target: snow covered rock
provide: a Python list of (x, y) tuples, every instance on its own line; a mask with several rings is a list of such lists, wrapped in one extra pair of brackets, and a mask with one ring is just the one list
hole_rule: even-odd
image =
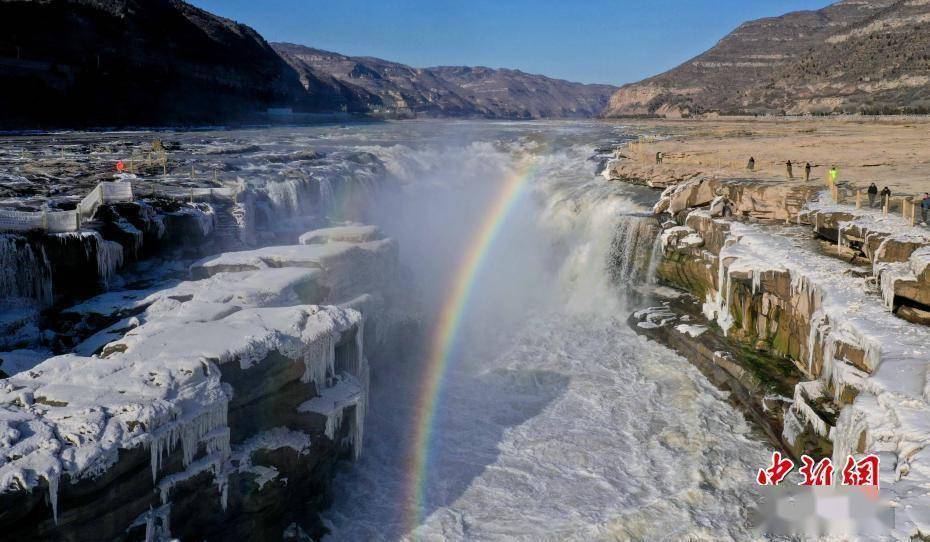
[[(927, 379), (930, 367), (930, 329), (904, 321), (890, 313), (866, 282), (871, 279), (858, 268), (812, 249), (801, 229), (783, 228), (776, 232), (736, 221), (712, 218), (706, 210), (695, 210), (685, 220), (689, 228), (668, 233), (670, 238), (685, 239), (692, 229), (708, 240), (702, 248), (671, 242), (658, 274), (664, 279), (680, 285), (705, 298), (705, 314), (714, 319), (727, 336), (750, 346), (761, 344), (786, 358), (811, 379), (796, 386), (794, 399), (785, 415), (783, 437), (800, 452), (819, 447), (842, 464), (846, 455), (873, 452), (885, 454), (894, 474), (883, 488), (897, 505), (898, 533), (905, 537), (928, 533), (920, 512), (928, 507), (925, 488), (930, 487), (930, 459), (925, 453), (930, 440), (930, 386)], [(928, 271), (927, 250), (920, 248), (909, 252), (905, 262), (882, 264), (883, 289), (887, 280), (895, 285), (891, 295), (905, 291), (904, 276), (914, 280)]]
[[(149, 507), (166, 505), (179, 483), (208, 471), (221, 494), (216, 504), (220, 509), (228, 505), (225, 486), (231, 445), (277, 425), (290, 425), (309, 435), (335, 435), (329, 415), (321, 415), (316, 419), (296, 415), (276, 418), (256, 415), (255, 406), (268, 413), (282, 408), (296, 413), (298, 406), (327, 388), (345, 369), (360, 371), (345, 378), (368, 378), (359, 368), (365, 367), (357, 342), (362, 318), (356, 311), (331, 307), (299, 306), (268, 308), (248, 308), (201, 321), (180, 316), (151, 319), (111, 346), (107, 357), (57, 356), (5, 381), (0, 399), (0, 423), (5, 437), (0, 444), (0, 482), (3, 494), (47, 490), (53, 517), (78, 530), (82, 515), (100, 504), (70, 498), (72, 490), (108, 480), (114, 468), (128, 478), (123, 481), (109, 481), (135, 495), (146, 483), (150, 489), (127, 505), (136, 517)], [(159, 485), (161, 502), (152, 501), (152, 480)], [(361, 434), (360, 418), (354, 417), (352, 434)]]
[(673, 215), (685, 210), (710, 205), (712, 216), (718, 216), (723, 213), (723, 201), (728, 202), (734, 215), (751, 217), (756, 219), (782, 222), (794, 219), (802, 210), (807, 202), (814, 197), (816, 190), (813, 186), (798, 185), (754, 180), (750, 181), (735, 179), (698, 178), (675, 184), (666, 188), (654, 208), (655, 214), (667, 212)]
[(393, 280), (397, 266), (397, 244), (391, 239), (352, 243), (341, 241), (333, 241), (322, 244), (277, 246), (248, 251), (226, 253), (202, 259), (191, 266), (191, 275), (195, 278), (204, 278), (223, 272), (252, 271), (277, 268), (303, 268), (321, 271), (319, 283), (327, 291), (320, 302), (335, 303), (347, 301), (360, 294), (376, 291)]
[(299, 237), (299, 243), (303, 245), (324, 244), (330, 242), (342, 241), (346, 242), (357, 243), (380, 240), (385, 237), (378, 227), (369, 225), (353, 224), (354, 225), (341, 226), (319, 229), (310, 231), (303, 234)]

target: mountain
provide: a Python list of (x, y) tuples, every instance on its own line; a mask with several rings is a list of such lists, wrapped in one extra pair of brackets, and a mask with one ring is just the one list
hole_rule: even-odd
[(309, 87), (318, 81), (325, 81), (332, 88), (343, 87), (349, 110), (368, 111), (380, 114), (408, 116), (413, 115), (528, 119), (554, 117), (591, 117), (599, 114), (616, 88), (608, 85), (588, 85), (523, 73), (517, 70), (463, 67), (414, 68), (403, 64), (370, 57), (352, 57), (289, 43), (272, 43), (273, 48), (300, 74), (302, 82)]
[(273, 106), (313, 110), (339, 107), (340, 93), (328, 94), (323, 87), (310, 97), (294, 72), (256, 31), (246, 26), (214, 15), (179, 0), (0, 0), (0, 124), (5, 127), (84, 126), (220, 122), (245, 117)]
[(845, 0), (816, 11), (803, 11), (744, 23), (706, 52), (665, 73), (622, 87), (612, 96), (604, 115), (612, 117), (645, 115), (674, 116), (715, 112), (723, 114), (866, 112), (930, 112), (930, 3), (926, 0)]
[(341, 112), (395, 116), (445, 116), (505, 118), (580, 117), (599, 115), (616, 87), (572, 83), (517, 71), (482, 68), (442, 68), (420, 69), (373, 58), (355, 58), (289, 44), (270, 45), (251, 27), (208, 13), (181, 0), (0, 0), (0, 128), (30, 128), (221, 123), (262, 120), (268, 108), (284, 108), (299, 112)]

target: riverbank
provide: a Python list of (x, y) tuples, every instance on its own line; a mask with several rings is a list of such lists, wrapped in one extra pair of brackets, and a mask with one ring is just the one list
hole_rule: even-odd
[[(749, 395), (748, 415), (757, 419), (759, 410), (780, 420), (781, 432), (772, 442), (794, 456), (830, 457), (840, 466), (848, 455), (879, 454), (883, 495), (897, 507), (896, 533), (910, 537), (927, 535), (930, 526), (921, 511), (927, 507), (923, 489), (930, 481), (925, 449), (930, 440), (926, 386), (930, 332), (928, 315), (930, 232), (899, 216), (872, 209), (835, 203), (821, 181), (786, 181), (764, 172), (756, 176), (718, 159), (736, 152), (793, 152), (810, 148), (809, 155), (826, 152), (830, 141), (847, 154), (870, 147), (860, 125), (828, 123), (730, 123), (687, 126), (694, 139), (680, 133), (667, 140), (618, 149), (616, 159), (608, 164), (603, 175), (613, 181), (665, 187), (653, 210), (661, 222), (662, 261), (656, 266), (660, 282), (686, 291), (700, 304), (704, 319), (686, 323), (687, 311), (675, 310), (668, 302), (655, 310), (670, 313), (656, 322), (647, 316), (632, 319), (633, 329), (646, 327), (650, 336), (676, 349), (700, 367), (714, 365), (742, 384), (735, 389), (737, 399)], [(891, 151), (882, 168), (901, 174), (899, 186), (914, 189), (918, 180), (913, 164), (926, 158), (906, 160)], [(717, 338), (738, 346), (708, 354), (683, 343), (713, 344)], [(890, 124), (877, 129), (914, 134), (927, 126)], [(835, 134), (816, 146), (800, 130)], [(871, 168), (865, 155), (848, 168), (859, 174)], [(672, 164), (654, 164), (654, 149), (663, 149)], [(874, 145), (908, 148), (901, 138)], [(741, 141), (733, 126), (740, 126), (747, 141)], [(642, 153), (652, 153), (653, 163), (646, 164)], [(656, 325), (676, 329), (655, 332)], [(778, 426), (763, 420), (763, 428)]]
[[(658, 137), (623, 150), (634, 162), (625, 166), (629, 176), (661, 183), (663, 179), (679, 179), (691, 176), (714, 176), (720, 178), (748, 178), (804, 186), (804, 164), (812, 164), (811, 183), (822, 185), (831, 166), (836, 165), (839, 171), (838, 180), (863, 190), (874, 181), (880, 189), (887, 185), (894, 195), (919, 195), (930, 190), (926, 175), (930, 168), (930, 153), (926, 153), (926, 143), (930, 138), (930, 117), (859, 117), (847, 119), (765, 119), (667, 120), (633, 121), (628, 124), (637, 130)], [(787, 178), (786, 163), (789, 159), (793, 164), (794, 180)], [(749, 172), (746, 166), (750, 157), (755, 158), (755, 171)], [(662, 163), (657, 165), (655, 159), (658, 152), (663, 154)]]

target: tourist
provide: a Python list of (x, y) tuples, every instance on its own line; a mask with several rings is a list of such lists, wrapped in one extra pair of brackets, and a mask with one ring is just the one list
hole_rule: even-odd
[(930, 224), (930, 193), (924, 192), (923, 198), (921, 202), (922, 212), (922, 218), (924, 222)]
[(882, 205), (888, 205), (890, 201), (891, 193), (890, 187), (886, 186), (880, 191)]
[(874, 207), (876, 198), (878, 193), (878, 189), (876, 183), (872, 182), (867, 190), (869, 202), (869, 206)]
[(793, 174), (792, 163), (789, 159), (786, 163), (786, 170), (787, 176), (789, 179), (793, 179)]
[(805, 166), (805, 182), (809, 182), (810, 180), (810, 176), (812, 168), (811, 164), (808, 161)]
[(663, 153), (660, 151), (656, 153), (656, 164), (662, 164), (663, 160)]
[(829, 171), (829, 178), (831, 182), (832, 183), (836, 183), (837, 178), (838, 174), (837, 168), (834, 164)]
[(747, 168), (750, 171), (754, 171), (755, 163), (754, 157), (750, 157), (748, 161)]

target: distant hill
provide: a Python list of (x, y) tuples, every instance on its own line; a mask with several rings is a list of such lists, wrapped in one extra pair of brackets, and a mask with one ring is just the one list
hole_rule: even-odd
[(845, 0), (816, 11), (804, 11), (744, 23), (706, 52), (665, 73), (620, 88), (612, 97), (604, 115), (613, 117), (643, 115), (675, 116), (716, 112), (722, 114), (864, 112), (871, 113), (930, 112), (930, 0)]
[(297, 71), (308, 90), (322, 80), (333, 89), (342, 88), (349, 109), (392, 115), (444, 116), (525, 119), (557, 117), (591, 117), (599, 114), (616, 88), (608, 85), (587, 85), (523, 73), (517, 70), (463, 67), (414, 68), (403, 64), (370, 57), (352, 57), (288, 43), (272, 43), (273, 48)]
[(1, 0), (0, 5), (0, 126), (15, 127), (86, 125), (199, 123), (229, 120), (270, 107), (313, 107), (295, 73), (254, 29), (217, 16), (178, 0)]

